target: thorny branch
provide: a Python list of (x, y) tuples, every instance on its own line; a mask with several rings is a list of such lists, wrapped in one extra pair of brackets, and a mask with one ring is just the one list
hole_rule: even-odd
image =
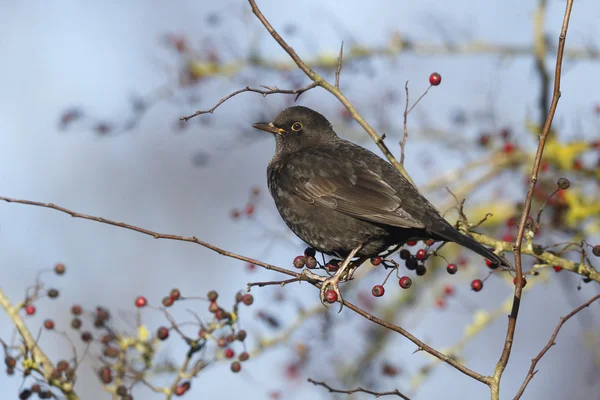
[(527, 375), (517, 394), (514, 399), (515, 400), (520, 399), (524, 391), (531, 380), (537, 372), (535, 368), (537, 364), (544, 355), (549, 351), (551, 347), (555, 345), (555, 340), (559, 332), (562, 327), (568, 320), (581, 311), (589, 306), (594, 302), (600, 299), (600, 294), (598, 294), (585, 303), (575, 309), (564, 317), (560, 318), (559, 322), (545, 347), (544, 347), (536, 357), (532, 359), (531, 365)]
[(500, 358), (497, 364), (490, 388), (491, 390), (492, 399), (499, 399), (500, 380), (508, 362), (512, 348), (521, 298), (523, 282), (521, 250), (525, 229), (526, 222), (531, 208), (535, 186), (537, 181), (543, 154), (545, 144), (552, 125), (553, 120), (561, 93), (560, 88), (562, 65), (565, 43), (573, 2), (573, 0), (567, 0), (566, 8), (559, 38), (555, 72), (553, 96), (549, 112), (542, 131), (539, 137), (539, 141), (528, 189), (516, 239), (514, 244), (514, 248), (516, 275), (516, 280), (513, 304), (509, 320), (504, 347)]

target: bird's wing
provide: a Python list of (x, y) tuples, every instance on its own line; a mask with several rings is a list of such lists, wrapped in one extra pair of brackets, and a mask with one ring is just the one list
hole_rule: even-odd
[(397, 190), (390, 186), (379, 174), (368, 168), (352, 163), (344, 163), (337, 168), (333, 167), (320, 172), (318, 176), (307, 179), (296, 181), (295, 190), (296, 194), (306, 201), (316, 206), (329, 208), (367, 221), (406, 228), (425, 228), (424, 224), (416, 219), (402, 208), (402, 201), (398, 195)]

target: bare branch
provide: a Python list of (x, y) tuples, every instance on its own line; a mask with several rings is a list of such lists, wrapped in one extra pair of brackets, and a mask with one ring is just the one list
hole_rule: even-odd
[(514, 337), (521, 298), (523, 282), (521, 251), (525, 228), (525, 225), (531, 209), (533, 194), (537, 181), (545, 145), (548, 135), (550, 131), (560, 96), (560, 89), (562, 66), (566, 36), (567, 32), (572, 8), (573, 0), (567, 0), (566, 8), (559, 38), (554, 83), (554, 88), (552, 100), (548, 115), (541, 133), (539, 137), (539, 142), (533, 166), (528, 190), (525, 201), (517, 235), (513, 248), (514, 248), (516, 275), (515, 289), (512, 308), (509, 320), (504, 347), (500, 358), (496, 366), (491, 391), (492, 399), (499, 399), (499, 394), (500, 380), (509, 360)]
[(296, 101), (299, 96), (305, 92), (314, 88), (319, 85), (314, 82), (304, 87), (297, 89), (279, 89), (276, 87), (272, 87), (262, 86), (268, 90), (264, 90), (247, 87), (236, 91), (219, 100), (215, 106), (207, 110), (199, 110), (192, 114), (188, 116), (181, 117), (180, 120), (187, 121), (199, 115), (206, 114), (211, 114), (221, 105), (228, 100), (237, 95), (246, 92), (251, 92), (258, 93), (264, 96), (275, 94), (296, 94)]
[(339, 85), (340, 73), (342, 68), (343, 52), (343, 45), (344, 45), (343, 41), (342, 41), (339, 53), (337, 67), (335, 75), (335, 88), (339, 89)]
[(327, 389), (331, 393), (354, 394), (352, 393), (361, 392), (373, 395), (377, 398), (384, 396), (392, 395), (397, 396), (405, 400), (409, 400), (411, 399), (396, 389), (392, 391), (384, 392), (378, 392), (358, 387), (354, 389), (346, 390), (335, 389), (330, 386), (324, 382), (319, 382), (312, 379), (308, 378), (308, 382), (312, 383), (316, 386), (321, 386)]
[(532, 359), (531, 365), (527, 375), (517, 394), (514, 398), (514, 400), (520, 399), (524, 391), (531, 380), (537, 372), (535, 368), (537, 364), (544, 355), (549, 351), (551, 347), (555, 345), (555, 340), (559, 332), (562, 327), (568, 320), (581, 311), (589, 306), (594, 302), (600, 299), (600, 294), (598, 294), (585, 303), (575, 309), (564, 317), (560, 318), (559, 322), (545, 347), (544, 347), (536, 357)]

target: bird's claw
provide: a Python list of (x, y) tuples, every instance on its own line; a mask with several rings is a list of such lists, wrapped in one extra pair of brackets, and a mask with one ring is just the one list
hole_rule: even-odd
[[(343, 298), (340, 290), (339, 289), (339, 283), (342, 275), (338, 271), (335, 275), (323, 281), (321, 285), (320, 292), (320, 299), (322, 304), (326, 306), (335, 302), (338, 301), (340, 302), (340, 310), (337, 312), (341, 312), (343, 305)], [(332, 290), (335, 294), (335, 297), (332, 299), (333, 296), (328, 296), (328, 291)]]

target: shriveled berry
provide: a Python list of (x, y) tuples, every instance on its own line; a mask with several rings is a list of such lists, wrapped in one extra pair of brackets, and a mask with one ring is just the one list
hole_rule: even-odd
[(384, 287), (381, 285), (375, 285), (372, 289), (372, 295), (376, 297), (380, 297), (384, 295), (385, 291)]
[(136, 307), (140, 308), (146, 306), (147, 304), (147, 300), (146, 298), (142, 296), (138, 296), (135, 301), (135, 303)]
[(249, 293), (242, 295), (242, 301), (245, 305), (250, 306), (252, 303), (253, 305), (253, 296)]
[(334, 303), (338, 300), (338, 296), (336, 292), (334, 290), (330, 289), (325, 292), (325, 301), (331, 304)]
[(411, 278), (407, 276), (404, 276), (399, 279), (399, 286), (404, 289), (407, 289), (411, 287), (412, 283), (412, 282)]
[(111, 369), (108, 367), (102, 367), (99, 371), (99, 375), (101, 380), (104, 384), (108, 384), (112, 382), (113, 378)]
[(230, 367), (232, 372), (236, 373), (240, 372), (241, 368), (241, 366), (240, 362), (236, 361), (232, 362)]
[(293, 266), (296, 268), (300, 269), (304, 267), (306, 263), (306, 258), (303, 256), (296, 256), (293, 262)]
[(557, 180), (557, 185), (559, 189), (565, 190), (569, 188), (570, 186), (570, 181), (566, 178), (562, 177)]
[(442, 78), (440, 74), (436, 72), (435, 72), (431, 74), (429, 78), (429, 81), (432, 86), (438, 86), (441, 82)]
[(116, 358), (119, 354), (119, 350), (117, 347), (111, 346), (106, 346), (103, 352), (104, 356), (111, 358)]
[(377, 266), (381, 264), (382, 262), (382, 258), (378, 256), (376, 257), (371, 258), (371, 263), (373, 266)]
[(58, 297), (59, 295), (59, 291), (56, 289), (49, 289), (47, 293), (49, 298), (53, 299)]
[(404, 249), (400, 251), (400, 258), (404, 260), (406, 260), (410, 258), (411, 256), (410, 250)]
[(55, 326), (55, 324), (53, 320), (51, 319), (47, 319), (44, 321), (44, 325), (45, 329), (49, 330), (53, 330)]
[(174, 299), (169, 296), (164, 296), (162, 300), (162, 305), (165, 307), (169, 307), (173, 305), (174, 303)]
[(170, 291), (169, 297), (174, 301), (179, 299), (181, 295), (180, 290), (176, 288), (175, 288)]
[(239, 361), (247, 361), (249, 358), (249, 353), (247, 352), (242, 352), (238, 357)]
[(61, 263), (57, 263), (54, 267), (54, 270), (57, 275), (62, 275), (65, 273), (66, 269), (66, 268), (65, 264)]
[(212, 290), (208, 292), (207, 297), (209, 301), (214, 302), (216, 301), (218, 297), (218, 293), (216, 291)]
[(450, 264), (448, 264), (446, 270), (447, 268), (447, 272), (452, 275), (456, 273), (457, 273), (458, 269), (457, 265), (452, 263)]
[(478, 292), (482, 290), (483, 286), (483, 281), (479, 279), (476, 279), (471, 282), (471, 289), (476, 292)]
[(307, 247), (304, 252), (305, 257), (315, 257), (316, 255), (316, 251), (315, 249), (311, 247)]
[(225, 357), (230, 359), (234, 357), (235, 355), (235, 353), (233, 349), (229, 348), (226, 348), (224, 352)]
[(167, 327), (163, 326), (162, 326), (157, 329), (157, 336), (159, 340), (166, 340), (169, 336), (169, 330)]
[(427, 255), (424, 249), (419, 249), (416, 254), (415, 257), (417, 260), (425, 260), (427, 257)]
[(68, 369), (70, 365), (68, 361), (64, 360), (59, 360), (58, 364), (57, 362), (56, 368), (59, 372), (63, 372), (67, 370)]
[(73, 318), (71, 322), (71, 327), (76, 330), (81, 328), (82, 324), (82, 323), (81, 319), (77, 318)]
[(316, 258), (313, 256), (307, 256), (306, 259), (306, 267), (310, 269), (313, 269), (317, 267), (318, 265)]
[(177, 385), (175, 389), (175, 395), (177, 396), (181, 396), (187, 392), (190, 389), (191, 385), (190, 381), (184, 381)]

